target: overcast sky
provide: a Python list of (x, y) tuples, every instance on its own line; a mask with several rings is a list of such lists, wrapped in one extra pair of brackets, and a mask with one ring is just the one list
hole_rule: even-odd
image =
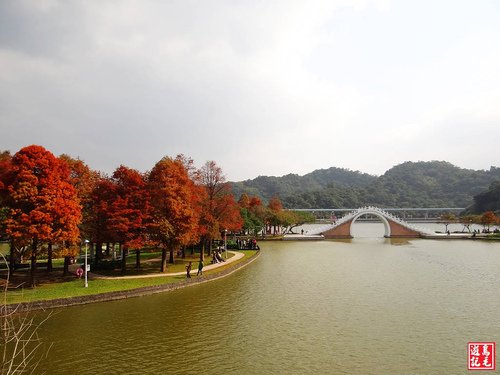
[(113, 1), (1, 0), (0, 5), (0, 149), (14, 152), (29, 144), (41, 144), (57, 155), (64, 153), (83, 159), (92, 168), (110, 173), (121, 164), (146, 172), (163, 156), (188, 155), (199, 165), (213, 159), (223, 168), (229, 180), (237, 181), (263, 175), (304, 174), (319, 168), (342, 167), (378, 175), (404, 161), (445, 160), (464, 168), (483, 169), (500, 165), (500, 0), (295, 1), (224, 1)]

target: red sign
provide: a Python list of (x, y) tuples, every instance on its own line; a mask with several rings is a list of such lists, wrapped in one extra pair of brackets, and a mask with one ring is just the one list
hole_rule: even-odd
[(469, 342), (467, 351), (468, 355), (468, 370), (495, 370), (495, 350), (496, 342)]

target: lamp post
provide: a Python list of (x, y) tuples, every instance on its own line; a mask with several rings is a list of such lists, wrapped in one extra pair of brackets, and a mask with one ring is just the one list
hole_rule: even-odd
[(88, 268), (87, 253), (89, 240), (85, 240), (85, 260), (84, 264), (85, 280), (85, 286), (87, 289), (88, 285)]
[(224, 232), (224, 241), (225, 257), (227, 261), (227, 229), (225, 229)]

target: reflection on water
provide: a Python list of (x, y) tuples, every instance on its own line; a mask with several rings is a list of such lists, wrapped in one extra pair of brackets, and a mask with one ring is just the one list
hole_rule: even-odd
[(401, 238), (387, 238), (385, 242), (392, 245), (399, 246), (406, 245), (410, 244), (410, 243), (409, 239)]
[(50, 374), (68, 374), (76, 371), (80, 374), (290, 374), (330, 373), (335, 374), (467, 374), (465, 350), (468, 341), (500, 341), (499, 286), (500, 244), (475, 241), (445, 241), (410, 239), (385, 239), (376, 224), (356, 223), (362, 236), (346, 241), (290, 242), (261, 242), (262, 256), (252, 264), (239, 272), (221, 280), (161, 295), (62, 309), (45, 324), (41, 334), (55, 343), (41, 369)]

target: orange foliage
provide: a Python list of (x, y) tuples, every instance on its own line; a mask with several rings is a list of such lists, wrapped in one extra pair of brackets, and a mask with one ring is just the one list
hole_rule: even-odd
[(114, 184), (114, 195), (108, 205), (109, 212), (107, 214), (109, 220), (107, 227), (111, 236), (126, 247), (136, 248), (140, 248), (144, 245), (146, 238), (146, 226), (148, 221), (149, 211), (149, 198), (146, 189), (146, 182), (144, 176), (137, 171), (126, 167), (122, 165), (114, 171), (112, 181)]
[(152, 218), (150, 227), (153, 238), (165, 248), (174, 248), (191, 243), (197, 234), (197, 227), (199, 215), (196, 204), (198, 200), (197, 197), (197, 190), (193, 182), (189, 177), (186, 169), (180, 160), (176, 160), (166, 157), (159, 161), (154, 167), (150, 173), (148, 183), (148, 189), (151, 199), (151, 206)]
[(277, 213), (278, 212), (280, 212), (283, 208), (282, 204), (279, 198), (275, 196), (269, 201), (268, 208)]
[(89, 236), (90, 242), (97, 243), (113, 242), (115, 241), (109, 228), (109, 223), (111, 210), (110, 206), (113, 200), (116, 196), (116, 185), (109, 179), (101, 176), (94, 186), (88, 201), (89, 205), (86, 209), (85, 221), (84, 223), (86, 235)]
[(37, 243), (46, 242), (55, 243), (64, 241), (75, 242), (79, 236), (78, 225), (81, 219), (81, 207), (74, 188), (69, 181), (69, 170), (66, 165), (41, 146), (32, 145), (24, 148), (17, 152), (12, 159), (12, 166), (10, 175), (8, 179), (8, 204), (10, 211), (7, 221), (7, 233), (14, 241), (24, 243), (32, 243), (34, 252)]
[(197, 182), (204, 188), (205, 192), (204, 198), (201, 202), (201, 212), (200, 223), (204, 236), (208, 239), (218, 238), (224, 229), (233, 230), (238, 230), (243, 226), (243, 221), (238, 207), (231, 192), (230, 185), (225, 182), (225, 178), (220, 167), (213, 161), (208, 161), (198, 172), (198, 178)]
[(219, 198), (216, 203), (220, 207), (216, 210), (220, 212), (219, 219), (219, 228), (223, 230), (225, 229), (232, 232), (237, 231), (241, 229), (243, 225), (243, 220), (241, 216), (239, 207), (237, 203), (236, 203), (232, 194), (227, 194)]
[(250, 206), (250, 199), (248, 195), (246, 193), (242, 193), (239, 200), (238, 201), (239, 206), (242, 208), (247, 208), (247, 210)]

